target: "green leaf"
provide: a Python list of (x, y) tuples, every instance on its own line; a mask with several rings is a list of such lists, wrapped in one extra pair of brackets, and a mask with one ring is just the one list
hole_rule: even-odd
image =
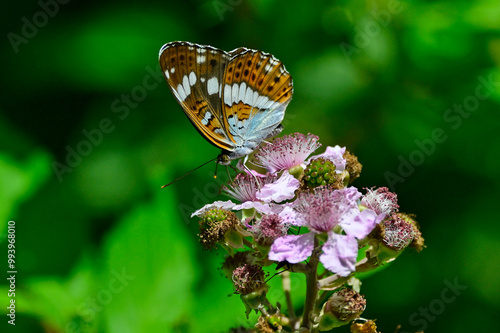
[(139, 205), (124, 218), (116, 230), (109, 236), (104, 247), (105, 264), (102, 279), (104, 285), (114, 283), (117, 292), (112, 291), (112, 300), (105, 307), (106, 325), (110, 332), (146, 332), (165, 331), (165, 327), (170, 327), (183, 318), (192, 306), (193, 299), (192, 288), (197, 272), (194, 262), (193, 242), (184, 227), (174, 204), (175, 200), (170, 195), (165, 199), (165, 192), (161, 192), (155, 198), (153, 202)]

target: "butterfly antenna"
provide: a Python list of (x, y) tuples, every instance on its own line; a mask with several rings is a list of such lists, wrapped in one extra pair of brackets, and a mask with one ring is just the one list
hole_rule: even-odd
[(162, 186), (161, 188), (163, 188), (167, 187), (172, 184), (183, 178), (188, 175), (200, 168), (211, 162), (215, 161), (218, 158), (214, 158), (206, 162), (190, 171), (178, 178), (171, 182), (167, 184)]
[(277, 264), (276, 271), (284, 266), (288, 266), (287, 267), (280, 271), (275, 273), (264, 282), (266, 283), (276, 276), (281, 274), (285, 272), (286, 271), (292, 271), (291, 268), (290, 264), (287, 262), (281, 262)]
[[(226, 169), (228, 176), (229, 181), (232, 181), (232, 178), (229, 171), (229, 167), (232, 167), (235, 171), (236, 169), (230, 164), (228, 165), (226, 165)], [(217, 179), (217, 170), (218, 164), (217, 162), (215, 170), (214, 179)]]
[(215, 171), (214, 175), (214, 179), (218, 178), (217, 177), (217, 170), (219, 163), (216, 163)]

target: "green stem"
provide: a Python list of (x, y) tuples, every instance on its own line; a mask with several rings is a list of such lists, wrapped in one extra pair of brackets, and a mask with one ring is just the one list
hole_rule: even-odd
[(306, 281), (307, 287), (302, 326), (309, 329), (312, 333), (313, 320), (312, 316), (313, 316), (316, 304), (319, 289), (318, 288), (318, 283), (317, 272), (319, 261), (319, 252), (317, 248), (319, 242), (315, 236), (314, 243), (314, 251), (310, 258), (308, 271), (306, 273)]

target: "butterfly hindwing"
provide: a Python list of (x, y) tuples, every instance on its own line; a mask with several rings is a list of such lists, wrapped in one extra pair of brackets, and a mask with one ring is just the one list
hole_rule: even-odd
[(222, 119), (226, 121), (226, 125), (237, 143), (239, 137), (253, 142), (257, 145), (271, 133), (283, 120), (285, 109), (292, 96), (292, 79), (282, 63), (273, 56), (269, 54), (254, 50), (239, 48), (229, 53), (231, 57), (224, 77), (223, 104), (223, 115)]

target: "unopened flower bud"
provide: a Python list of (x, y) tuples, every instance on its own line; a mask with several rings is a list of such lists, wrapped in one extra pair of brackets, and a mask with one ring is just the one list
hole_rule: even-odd
[(347, 324), (360, 316), (365, 309), (366, 305), (366, 301), (363, 296), (351, 289), (345, 288), (334, 293), (330, 298), (323, 306), (319, 327), (321, 331), (325, 331), (330, 330), (336, 327), (342, 326)]

